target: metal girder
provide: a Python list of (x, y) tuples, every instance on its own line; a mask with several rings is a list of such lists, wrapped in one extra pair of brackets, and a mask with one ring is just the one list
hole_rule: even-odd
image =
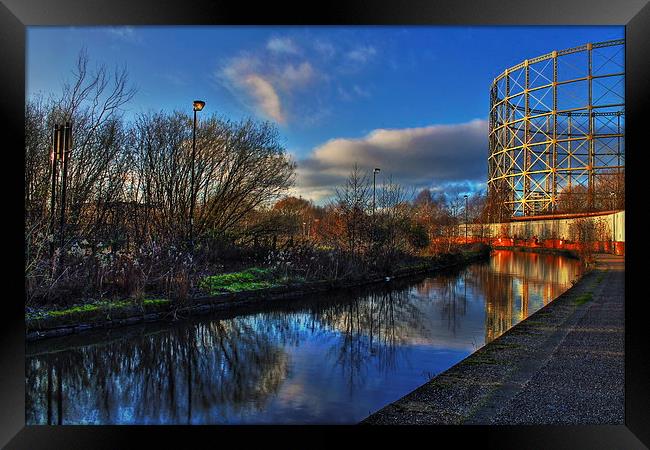
[(528, 60), (507, 69), (493, 81), (490, 91), (488, 178), (488, 189), (500, 200), (510, 216), (526, 216), (552, 213), (578, 204), (590, 211), (602, 208), (611, 191), (622, 189), (621, 182), (624, 171), (624, 70), (624, 40), (613, 40), (556, 51)]

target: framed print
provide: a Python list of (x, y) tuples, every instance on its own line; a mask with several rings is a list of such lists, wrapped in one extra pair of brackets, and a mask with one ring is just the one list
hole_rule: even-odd
[(163, 446), (194, 447), (226, 437), (242, 442), (271, 432), (332, 438), (349, 433), (401, 442), (406, 433), (440, 433), (453, 440), (504, 448), (647, 448), (648, 370), (638, 274), (643, 236), (642, 116), (647, 98), (648, 23), (650, 8), (644, 1), (608, 2), (390, 2), (323, 4), (310, 10), (270, 4), (257, 7), (221, 2), (192, 3), (2, 1), (2, 81), (7, 191), (23, 239), (7, 239), (8, 248), (23, 264), (8, 264), (8, 280), (25, 279), (17, 295), (7, 295), (2, 346), (2, 444), (10, 448), (125, 448), (141, 436)]

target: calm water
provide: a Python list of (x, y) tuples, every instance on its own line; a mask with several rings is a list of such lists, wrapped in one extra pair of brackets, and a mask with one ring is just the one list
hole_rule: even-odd
[(26, 416), (27, 424), (188, 424), (243, 423), (355, 423), (422, 384), (459, 361), (562, 293), (580, 273), (579, 262), (566, 257), (496, 250), (489, 261), (433, 277), (389, 282), (377, 287), (329, 294), (253, 311), (206, 316), (174, 324), (150, 324), (32, 343), (27, 346)]

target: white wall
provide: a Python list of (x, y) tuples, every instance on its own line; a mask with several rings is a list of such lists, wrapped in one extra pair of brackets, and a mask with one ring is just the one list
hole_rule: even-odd
[[(489, 224), (468, 224), (467, 231), (469, 237), (505, 237), (525, 239), (529, 239), (535, 236), (541, 239), (558, 239), (573, 240), (572, 232), (576, 220), (587, 220), (600, 224), (605, 234), (605, 240), (614, 240), (618, 242), (625, 242), (625, 211), (620, 211), (615, 213), (581, 218), (536, 220)], [(465, 235), (465, 224), (459, 224), (459, 236)], [(611, 238), (615, 230), (615, 239)]]

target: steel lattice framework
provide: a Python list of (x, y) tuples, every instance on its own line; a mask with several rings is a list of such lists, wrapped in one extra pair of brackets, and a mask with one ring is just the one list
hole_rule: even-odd
[(520, 216), (569, 211), (577, 205), (584, 205), (586, 210), (604, 209), (610, 195), (620, 191), (624, 169), (624, 40), (612, 40), (556, 51), (525, 61), (504, 71), (492, 83), (489, 127), (488, 190), (508, 216)]

